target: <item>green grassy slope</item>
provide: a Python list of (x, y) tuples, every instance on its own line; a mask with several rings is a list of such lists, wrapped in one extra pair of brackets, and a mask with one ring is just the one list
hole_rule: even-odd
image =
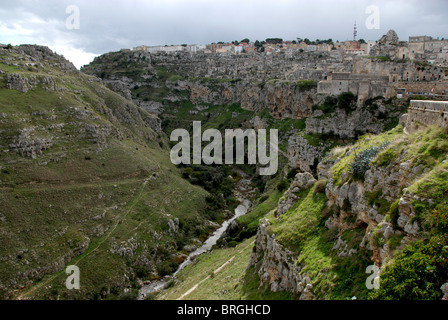
[[(170, 271), (182, 258), (174, 253), (209, 228), (209, 220), (204, 214), (206, 192), (182, 179), (179, 170), (169, 161), (169, 150), (161, 148), (163, 137), (149, 126), (154, 117), (108, 89), (94, 78), (74, 70), (58, 68), (54, 63), (65, 61), (42, 48), (44, 58), (31, 58), (18, 47), (0, 52), (0, 268), (0, 298), (96, 298), (111, 299), (120, 297), (127, 291), (134, 292), (140, 281), (156, 277)], [(81, 291), (65, 289), (65, 267), (69, 264), (77, 264), (81, 271)], [(9, 89), (7, 77), (12, 74), (20, 75), (21, 79), (37, 79), (26, 92)], [(168, 221), (179, 218), (179, 231), (174, 234), (169, 230)], [(44, 149), (37, 148), (35, 152), (28, 152), (36, 141), (49, 142)], [(54, 82), (56, 88), (46, 85), (47, 81)]]
[(237, 246), (233, 248), (216, 249), (209, 253), (199, 257), (194, 262), (179, 273), (176, 280), (170, 287), (162, 292), (157, 296), (150, 297), (162, 300), (261, 300), (291, 299), (290, 293), (274, 293), (267, 289), (259, 286), (259, 280), (253, 268), (247, 269), (253, 248), (254, 236), (242, 242)]

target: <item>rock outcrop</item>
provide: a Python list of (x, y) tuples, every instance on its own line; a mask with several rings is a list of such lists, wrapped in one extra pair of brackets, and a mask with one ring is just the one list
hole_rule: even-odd
[(295, 177), (287, 191), (285, 192), (283, 197), (279, 201), (277, 207), (276, 216), (280, 216), (289, 210), (300, 198), (296, 194), (302, 190), (310, 188), (316, 181), (314, 177), (308, 172), (304, 173), (298, 173)]
[(317, 145), (311, 145), (303, 136), (297, 135), (293, 135), (289, 137), (288, 143), (287, 154), (289, 162), (289, 167), (299, 169), (304, 172), (315, 172), (318, 164), (322, 158), (326, 149), (329, 147), (325, 142), (322, 142)]
[(269, 223), (266, 219), (260, 225), (257, 234), (254, 251), (248, 267), (255, 266), (258, 275), (259, 275), (261, 284), (266, 285), (272, 292), (285, 291), (294, 293), (299, 295), (299, 299), (304, 300), (312, 300), (313, 298), (311, 279), (307, 276), (301, 274), (302, 266), (296, 262), (298, 258), (294, 253), (284, 247), (276, 241), (274, 236), (267, 233), (266, 229)]

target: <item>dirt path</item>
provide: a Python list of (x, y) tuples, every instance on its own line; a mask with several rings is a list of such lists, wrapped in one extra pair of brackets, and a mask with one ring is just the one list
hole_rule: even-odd
[[(239, 251), (236, 255), (233, 256), (218, 268), (213, 272), (214, 275), (220, 272), (221, 271), (229, 264), (234, 260), (236, 256), (240, 254), (248, 248), (253, 245), (255, 241), (253, 241), (247, 246), (243, 249)], [(193, 292), (203, 283), (209, 279), (210, 279), (210, 275), (209, 275), (202, 280), (196, 284), (191, 288), (188, 290), (178, 298), (175, 300), (181, 300)]]

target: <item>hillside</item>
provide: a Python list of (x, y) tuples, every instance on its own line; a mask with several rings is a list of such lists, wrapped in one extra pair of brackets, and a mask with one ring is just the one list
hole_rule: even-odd
[[(177, 251), (186, 245), (196, 243), (198, 237), (205, 237), (214, 226), (206, 212), (206, 191), (182, 179), (180, 171), (170, 163), (166, 139), (160, 129), (160, 120), (104, 86), (100, 79), (79, 73), (68, 61), (44, 47), (31, 45), (0, 49), (0, 238), (0, 298), (93, 299), (110, 299), (123, 297), (126, 292), (133, 294), (142, 281), (171, 272), (184, 256)], [(80, 291), (65, 290), (65, 266), (75, 264), (80, 267), (83, 286)]]
[[(194, 264), (183, 270), (170, 287), (152, 299), (255, 299), (346, 300), (355, 297), (359, 300), (371, 299), (394, 300), (440, 300), (447, 295), (448, 267), (448, 220), (447, 151), (447, 131), (437, 127), (424, 128), (412, 134), (404, 134), (402, 125), (384, 134), (363, 136), (352, 146), (335, 148), (319, 166), (319, 181), (300, 173), (290, 181), (290, 186), (274, 207), (270, 202), (276, 191), (269, 187), (252, 212), (261, 211), (257, 235), (241, 242), (234, 248), (220, 249), (198, 259)], [(369, 290), (365, 283), (372, 274), (367, 268), (375, 264), (380, 269), (379, 290)], [(356, 152), (361, 159), (371, 150), (376, 151), (371, 153), (361, 174), (353, 170)], [(290, 208), (284, 208), (285, 200), (294, 199)]]
[[(355, 95), (350, 91), (333, 94), (318, 93), (318, 82), (324, 70), (313, 71), (319, 62), (326, 67), (335, 62), (334, 57), (307, 53), (285, 58), (282, 54), (255, 58), (235, 57), (174, 55), (125, 50), (103, 54), (79, 72), (66, 60), (44, 47), (20, 46), (0, 49), (0, 202), (0, 264), (0, 294), (2, 298), (35, 299), (134, 299), (142, 285), (170, 274), (231, 214), (240, 200), (248, 199), (253, 203), (247, 214), (233, 222), (212, 251), (198, 258), (168, 283), (168, 289), (145, 298), (156, 299), (440, 299), (447, 293), (448, 271), (447, 137), (445, 105), (417, 108), (406, 98)], [(192, 121), (202, 121), (202, 129), (279, 129), (279, 169), (276, 175), (265, 177), (258, 175), (258, 165), (209, 166), (205, 165), (172, 165), (169, 156), (171, 131), (178, 128), (192, 129)], [(82, 287), (78, 292), (65, 290), (65, 266), (75, 264), (81, 269)], [(380, 290), (367, 289), (366, 281), (375, 265), (380, 272)], [(341, 58), (341, 70), (350, 70), (356, 62), (347, 62)], [(284, 71), (298, 64), (306, 67), (289, 72)], [(376, 68), (387, 62), (368, 60)]]
[[(409, 134), (402, 129), (407, 119), (401, 116), (408, 110), (410, 101), (406, 99), (375, 97), (362, 101), (350, 91), (335, 95), (317, 94), (315, 80), (286, 81), (275, 79), (255, 79), (245, 68), (240, 79), (220, 68), (210, 74), (210, 63), (224, 62), (215, 57), (201, 63), (200, 59), (180, 54), (172, 55), (120, 51), (99, 57), (82, 71), (99, 76), (112, 88), (141, 107), (156, 112), (162, 120), (162, 130), (167, 134), (179, 126), (190, 130), (192, 121), (202, 121), (205, 128), (279, 128), (282, 168), (276, 176), (255, 181), (258, 191), (252, 200), (254, 204), (247, 215), (239, 218), (230, 228), (219, 244), (223, 249), (213, 252), (181, 272), (168, 290), (153, 298), (183, 298), (246, 299), (250, 297), (260, 299), (376, 299), (441, 299), (444, 294), (441, 288), (448, 280), (446, 272), (446, 203), (446, 186), (439, 177), (445, 168), (447, 152), (445, 129), (423, 125), (420, 132)], [(380, 290), (369, 290), (366, 285), (367, 271), (375, 265), (382, 273)], [(127, 64), (134, 68), (137, 62), (144, 66), (148, 74), (125, 73)], [(416, 186), (427, 180), (429, 190), (439, 190), (438, 199)], [(249, 256), (247, 239), (254, 239), (253, 253)], [(277, 57), (276, 64), (287, 64), (291, 61)], [(232, 64), (243, 58), (221, 58)], [(235, 253), (234, 246), (239, 253), (239, 260), (231, 260)], [(194, 167), (184, 175), (191, 179)], [(258, 179), (256, 172), (248, 170), (254, 179)], [(241, 259), (250, 262), (244, 268)], [(229, 287), (223, 283), (223, 278), (229, 280)], [(378, 68), (383, 62), (377, 60)]]

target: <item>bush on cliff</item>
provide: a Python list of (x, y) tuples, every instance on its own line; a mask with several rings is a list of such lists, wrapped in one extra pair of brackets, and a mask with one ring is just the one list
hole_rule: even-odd
[(396, 300), (440, 300), (442, 296), (441, 286), (448, 281), (448, 235), (438, 235), (429, 240), (425, 240), (417, 241), (407, 247), (398, 255), (393, 264), (388, 265), (380, 276), (380, 288), (372, 292), (369, 297), (371, 299)]
[(338, 108), (342, 109), (349, 112), (356, 108), (356, 103), (357, 97), (351, 92), (342, 92), (338, 97)]

